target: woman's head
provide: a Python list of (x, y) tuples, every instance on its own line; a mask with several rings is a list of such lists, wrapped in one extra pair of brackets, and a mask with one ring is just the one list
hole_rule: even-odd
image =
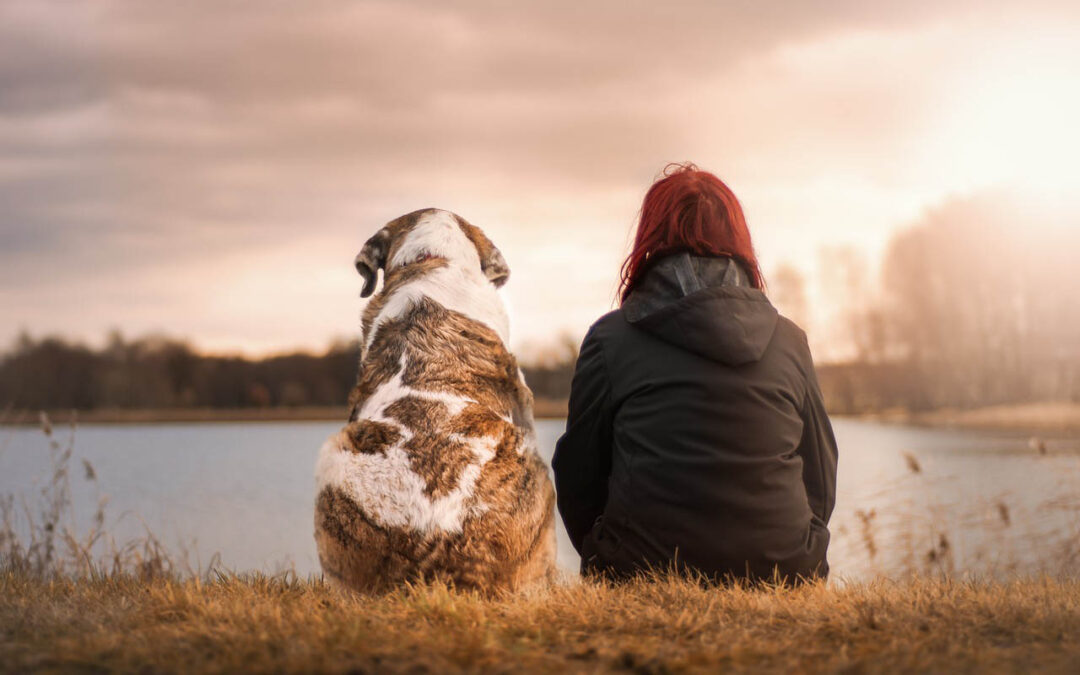
[(663, 176), (651, 186), (644, 199), (633, 248), (622, 267), (619, 298), (624, 301), (653, 260), (666, 254), (685, 251), (699, 255), (731, 257), (743, 264), (754, 288), (763, 289), (764, 283), (739, 201), (728, 187), (713, 174), (700, 170), (691, 163), (667, 165)]

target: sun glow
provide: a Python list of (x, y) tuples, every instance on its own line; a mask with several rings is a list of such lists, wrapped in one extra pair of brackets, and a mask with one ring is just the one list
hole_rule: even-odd
[(959, 82), (937, 139), (941, 162), (968, 187), (1005, 183), (1012, 186), (1041, 191), (1075, 187), (1080, 176), (1076, 158), (1080, 150), (1080, 91), (1075, 66), (1080, 60), (1080, 39), (1073, 40), (1048, 40), (1036, 51), (1016, 45), (1003, 50), (985, 62), (973, 75)]

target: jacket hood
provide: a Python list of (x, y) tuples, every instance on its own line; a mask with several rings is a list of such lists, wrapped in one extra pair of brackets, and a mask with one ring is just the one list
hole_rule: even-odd
[(679, 347), (730, 366), (739, 366), (759, 361), (772, 339), (778, 320), (778, 313), (763, 293), (752, 287), (748, 276), (739, 263), (730, 258), (700, 256), (678, 252), (661, 258), (648, 269), (621, 307), (629, 323)]

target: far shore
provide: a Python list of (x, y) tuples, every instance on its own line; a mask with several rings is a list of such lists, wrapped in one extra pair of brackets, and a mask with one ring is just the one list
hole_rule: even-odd
[[(860, 419), (900, 425), (1051, 435), (1080, 435), (1080, 402), (1041, 402), (1037, 403), (996, 406), (965, 410), (947, 409), (924, 412), (892, 410), (854, 415), (832, 415), (836, 418)], [(349, 410), (343, 406), (314, 406), (219, 409), (213, 408), (134, 409), (61, 410), (47, 411), (51, 423), (58, 426), (69, 426), (73, 421), (80, 425), (107, 424), (152, 424), (230, 422), (345, 422)], [(38, 426), (41, 422), (38, 411), (10, 410), (0, 412), (0, 426)], [(565, 419), (568, 404), (562, 400), (539, 399), (535, 403), (534, 412), (536, 419)]]
[[(345, 422), (350, 414), (347, 406), (307, 406), (303, 407), (222, 408), (110, 409), (78, 410), (50, 410), (45, 413), (52, 424), (58, 426), (67, 426), (74, 422), (79, 425), (108, 424), (157, 424), (226, 422)], [(16, 410), (4, 411), (0, 408), (0, 426), (37, 426), (41, 424), (41, 413), (35, 410)], [(539, 419), (562, 419), (566, 417), (567, 407), (566, 401), (537, 399), (534, 406), (534, 416)]]
[(863, 414), (854, 417), (887, 423), (939, 428), (946, 428), (1053, 435), (1080, 435), (1080, 402), (1036, 402), (1032, 403), (992, 406), (970, 409), (941, 409), (932, 411), (916, 412), (897, 410)]

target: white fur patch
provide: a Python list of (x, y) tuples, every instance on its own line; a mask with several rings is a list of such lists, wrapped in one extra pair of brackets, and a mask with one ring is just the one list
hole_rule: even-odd
[(509, 320), (502, 300), (493, 284), (483, 274), (478, 253), (472, 241), (466, 236), (450, 212), (435, 211), (421, 217), (388, 263), (386, 269), (391, 270), (427, 255), (445, 258), (449, 265), (437, 269), (393, 292), (374, 319), (365, 338), (364, 353), (371, 347), (382, 323), (406, 313), (420, 299), (427, 297), (449, 310), (460, 313), (489, 327), (496, 333), (506, 346), (509, 342)]
[(480, 269), (479, 255), (472, 241), (466, 236), (452, 213), (441, 210), (433, 210), (426, 213), (417, 220), (391, 259), (387, 263), (387, 270), (391, 271), (401, 265), (410, 263), (426, 255), (442, 257), (449, 261), (452, 266)]
[(407, 395), (444, 403), (452, 416), (461, 412), (472, 399), (447, 393), (412, 389), (402, 383), (406, 358), (404, 354), (396, 376), (374, 392), (361, 408), (359, 418), (393, 425), (402, 435), (402, 439), (383, 454), (352, 453), (350, 441), (343, 431), (329, 438), (320, 450), (315, 473), (317, 492), (328, 486), (342, 490), (369, 517), (384, 527), (400, 527), (427, 533), (438, 531), (449, 533), (461, 532), (465, 518), (483, 513), (488, 507), (480, 502), (469, 503), (483, 466), (494, 457), (498, 439), (490, 437), (465, 437), (458, 434), (450, 434), (446, 440), (460, 442), (472, 450), (475, 460), (462, 471), (458, 484), (449, 494), (433, 499), (424, 494), (425, 481), (413, 471), (404, 445), (412, 438), (411, 430), (385, 415), (385, 407)]

